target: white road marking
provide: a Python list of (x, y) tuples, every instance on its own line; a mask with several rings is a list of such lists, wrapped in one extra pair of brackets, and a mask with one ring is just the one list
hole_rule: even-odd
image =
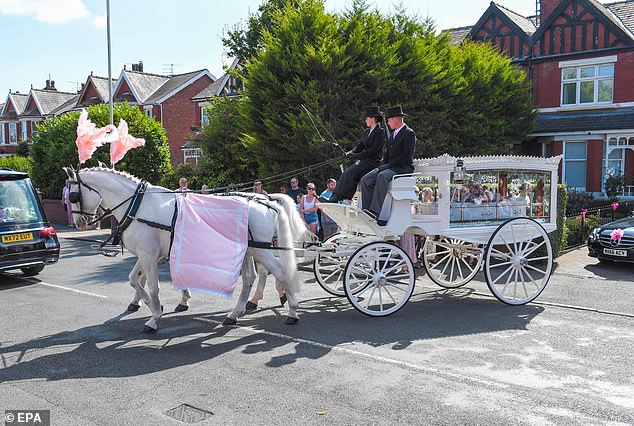
[(105, 299), (109, 298), (107, 296), (101, 295), (94, 293), (75, 289), (62, 286), (44, 282), (37, 283), (46, 286), (57, 288), (74, 292), (81, 294), (87, 295), (104, 299)]
[[(435, 375), (448, 377), (465, 381), (474, 382), (480, 384), (498, 388), (507, 389), (509, 386), (505, 384), (450, 372), (446, 370), (441, 370), (423, 366), (405, 361), (397, 360), (339, 346), (334, 346), (310, 340), (295, 337), (279, 333), (262, 330), (247, 326), (236, 325), (231, 327), (241, 330), (245, 330), (255, 334), (262, 334), (280, 338), (294, 342), (307, 344), (329, 350), (338, 351), (357, 356), (359, 356), (380, 362), (407, 368), (418, 371)], [(221, 325), (223, 321), (218, 321), (206, 318), (195, 318), (196, 320)]]

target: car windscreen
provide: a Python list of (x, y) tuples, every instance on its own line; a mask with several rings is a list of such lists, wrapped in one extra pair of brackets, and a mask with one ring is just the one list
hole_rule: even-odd
[(17, 180), (4, 180), (0, 181), (0, 224), (26, 224), (42, 221), (42, 215), (39, 208), (29, 179), (19, 179)]

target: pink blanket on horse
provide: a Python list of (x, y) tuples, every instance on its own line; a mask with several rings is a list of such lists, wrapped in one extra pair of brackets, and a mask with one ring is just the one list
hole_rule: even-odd
[(240, 197), (224, 197), (187, 193), (187, 196), (177, 196), (178, 213), (174, 229), (174, 236), (170, 254), (170, 268), (173, 285), (177, 289), (197, 290), (228, 298), (232, 296), (241, 268), (243, 259), (247, 249), (248, 231), (248, 217), (249, 209), (247, 199)]

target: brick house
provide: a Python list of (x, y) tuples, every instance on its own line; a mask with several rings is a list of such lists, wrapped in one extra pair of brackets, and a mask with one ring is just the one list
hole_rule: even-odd
[(16, 92), (10, 92), (4, 105), (0, 112), (0, 156), (9, 156), (14, 154), (19, 142), (29, 140), (36, 131), (36, 124), (47, 118), (55, 116), (62, 106), (72, 107), (77, 99), (77, 94), (58, 91), (55, 87), (55, 81), (48, 79), (44, 89), (31, 89), (27, 95)]
[(634, 197), (634, 85), (630, 84), (634, 77), (634, 0), (602, 4), (595, 0), (536, 0), (536, 15), (525, 17), (493, 2), (474, 26), (447, 30), (453, 42), (458, 43), (467, 38), (477, 41), (493, 43), (524, 71), (532, 85), (533, 99), (540, 111), (532, 141), (523, 148), (526, 154), (547, 156), (563, 154), (564, 158), (560, 170), (560, 180), (573, 189), (599, 195), (603, 194), (605, 177), (612, 171), (624, 175), (626, 183), (625, 196)]
[[(235, 96), (239, 95), (242, 88), (233, 75), (228, 71), (221, 77), (206, 87), (190, 100), (195, 104), (199, 111), (199, 116), (200, 120), (194, 124), (193, 128), (199, 128), (207, 124), (209, 120), (206, 114), (206, 107), (215, 97), (228, 96)], [(193, 141), (188, 141), (182, 148), (184, 163), (197, 164), (198, 159), (203, 155), (201, 148), (194, 146)], [(228, 69), (242, 69), (242, 65), (240, 64), (238, 59), (234, 59)]]
[[(109, 103), (109, 92), (108, 83), (109, 79), (105, 77), (94, 76), (92, 72), (91, 72), (86, 81), (82, 86), (78, 99), (74, 107), (78, 109), (101, 103)], [(116, 88), (117, 79), (112, 79), (112, 89)]]
[(192, 126), (200, 125), (201, 121), (200, 109), (192, 102), (192, 98), (217, 80), (208, 70), (204, 69), (170, 76), (147, 73), (143, 72), (143, 62), (138, 64), (133, 64), (133, 70), (123, 69), (114, 88), (113, 97), (115, 102), (126, 102), (137, 105), (149, 116), (154, 118), (161, 123), (167, 134), (172, 165), (181, 164), (185, 162), (181, 148), (185, 145), (190, 134)]

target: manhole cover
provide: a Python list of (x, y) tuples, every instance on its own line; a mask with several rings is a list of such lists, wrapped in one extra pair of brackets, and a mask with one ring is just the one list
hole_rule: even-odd
[(179, 421), (186, 423), (194, 423), (199, 422), (213, 416), (212, 412), (197, 408), (187, 404), (182, 404), (165, 412), (165, 414)]

